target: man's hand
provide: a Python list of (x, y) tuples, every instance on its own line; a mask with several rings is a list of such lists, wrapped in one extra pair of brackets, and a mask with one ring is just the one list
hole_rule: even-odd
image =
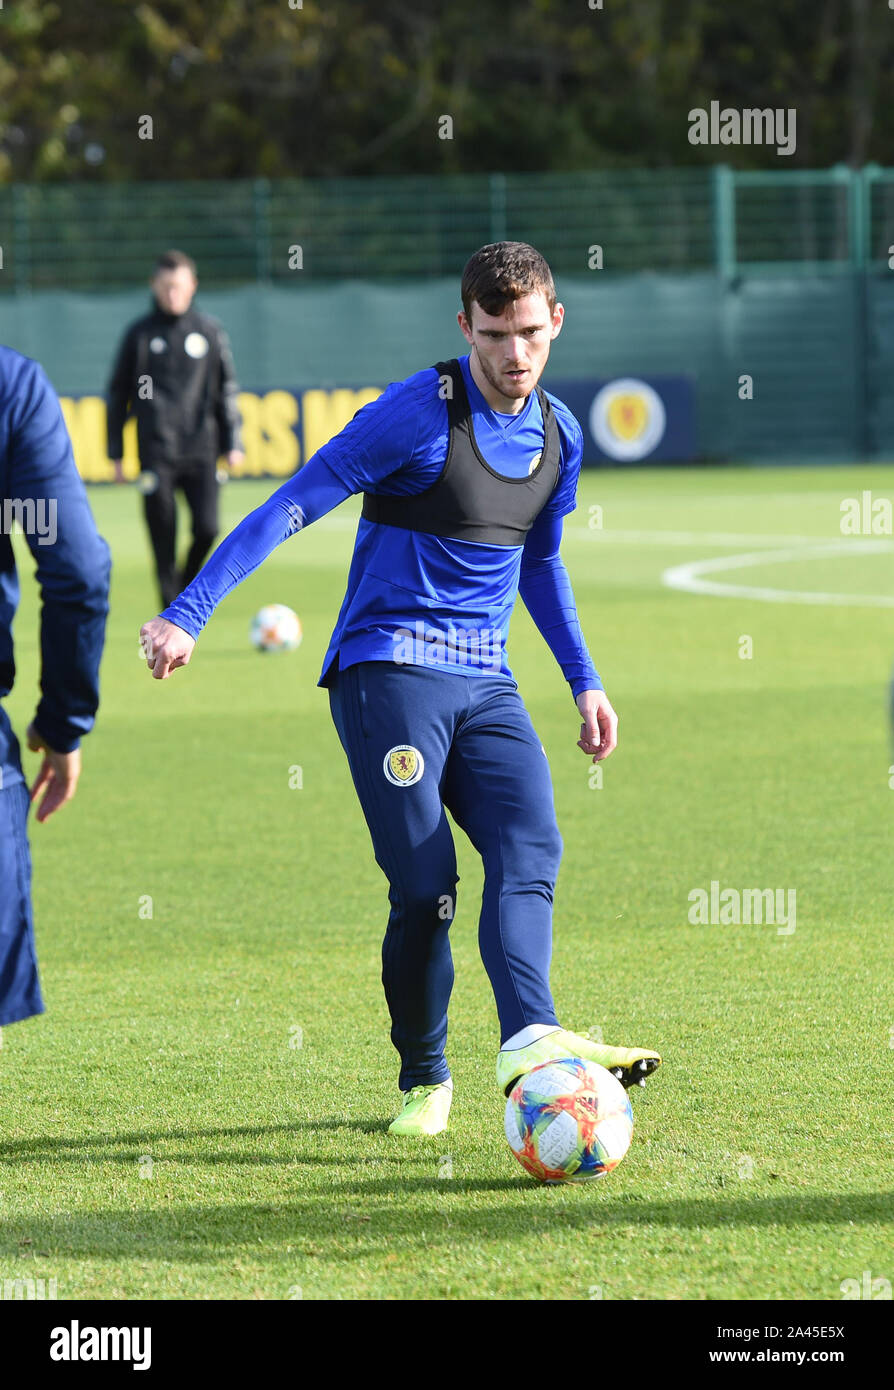
[(245, 460), (245, 454), (243, 451), (234, 449), (227, 452), (227, 459), (228, 463), (231, 468), (239, 468)]
[(178, 667), (188, 665), (196, 640), (176, 625), (159, 616), (143, 624), (140, 630), (140, 640), (150, 670), (155, 679), (165, 679)]
[(581, 727), (581, 736), (577, 744), (586, 754), (592, 754), (594, 763), (606, 759), (617, 745), (618, 718), (604, 691), (598, 690), (588, 690), (580, 693), (576, 699), (576, 704), (585, 721)]
[(55, 811), (74, 796), (81, 769), (81, 752), (79, 747), (67, 753), (61, 753), (49, 747), (32, 722), (28, 727), (26, 736), (28, 748), (32, 751), (44, 753), (43, 761), (37, 776), (30, 790), (30, 802), (34, 801), (45, 788), (45, 794), (36, 813), (37, 820), (42, 823)]
[(111, 460), (115, 471), (115, 480), (116, 484), (120, 484), (126, 481), (123, 468), (123, 459), (116, 459)]

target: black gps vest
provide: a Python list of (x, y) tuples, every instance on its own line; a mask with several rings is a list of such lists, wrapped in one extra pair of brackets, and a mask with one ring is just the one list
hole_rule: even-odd
[(446, 379), (453, 387), (446, 393), (449, 433), (447, 456), (442, 470), (436, 481), (421, 493), (405, 496), (364, 493), (362, 516), (366, 520), (445, 537), (503, 546), (522, 546), (532, 525), (555, 488), (559, 473), (560, 443), (555, 416), (544, 390), (536, 386), (544, 427), (544, 445), (538, 465), (526, 478), (507, 478), (493, 470), (482, 457), (475, 439), (472, 414), (459, 360), (435, 363), (443, 391)]

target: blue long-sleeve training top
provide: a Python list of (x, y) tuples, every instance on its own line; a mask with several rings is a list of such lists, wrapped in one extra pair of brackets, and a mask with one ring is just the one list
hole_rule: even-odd
[[(99, 667), (104, 641), (111, 563), (108, 545), (98, 533), (81, 477), (77, 470), (58, 399), (40, 364), (7, 347), (0, 345), (0, 701), (11, 692), (15, 677), (12, 625), (21, 592), (11, 540), (12, 526), (18, 522), (34, 560), (42, 598), (40, 633), (41, 659), (41, 696), (33, 720), (48, 745), (60, 753), (73, 751), (93, 725), (99, 700)], [(0, 704), (0, 776), (3, 787), (22, 781), (19, 743)]]
[[(367, 660), (403, 660), (469, 675), (510, 674), (504, 644), (516, 598), (519, 593), (569, 682), (573, 696), (602, 686), (583, 639), (570, 580), (559, 552), (563, 517), (574, 510), (584, 442), (580, 426), (566, 406), (547, 392), (559, 431), (560, 463), (556, 485), (521, 546), (494, 545), (449, 538), (360, 519), (345, 594), (317, 684), (326, 686), (336, 668)], [(161, 615), (197, 639), (218, 603), (279, 544), (359, 491), (383, 495), (416, 495), (435, 483), (444, 466), (449, 439), (448, 416), (437, 370), (431, 366), (387, 387), (381, 396), (358, 411), (348, 425), (231, 532), (217, 548), (195, 579)], [(544, 444), (544, 426), (537, 392), (532, 391), (519, 415), (494, 412), (473, 381), (467, 356), (460, 358), (478, 447), (492, 469), (510, 478), (527, 477)], [(458, 664), (449, 633), (488, 633), (488, 642), (466, 642), (466, 660)]]

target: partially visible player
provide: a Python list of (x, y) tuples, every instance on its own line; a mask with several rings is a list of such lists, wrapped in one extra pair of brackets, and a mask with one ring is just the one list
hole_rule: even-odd
[(0, 1026), (20, 1021), (45, 1010), (38, 976), (31, 897), (31, 861), (26, 828), (30, 803), (42, 794), (36, 817), (41, 823), (74, 796), (81, 769), (80, 738), (92, 729), (99, 699), (98, 673), (105, 633), (111, 564), (109, 548), (97, 531), (82, 481), (77, 471), (58, 399), (40, 365), (7, 347), (0, 349), (0, 700), (10, 693), (15, 676), (12, 623), (19, 599), (19, 584), (8, 522), (19, 522), (34, 561), (42, 599), (40, 626), (41, 697), (27, 733), (28, 749), (42, 754), (41, 766), (29, 793), (21, 763), (19, 743), (0, 704)]
[(383, 978), (405, 1102), (390, 1131), (410, 1135), (437, 1133), (446, 1128), (453, 1088), (445, 1053), (448, 1003), (454, 978), (448, 933), (456, 907), (456, 856), (445, 807), (482, 855), (485, 879), (479, 926), (479, 946), (496, 998), (501, 1034), (496, 1078), (503, 1093), (535, 1065), (573, 1055), (613, 1069), (625, 1087), (645, 1079), (661, 1060), (652, 1049), (613, 1047), (561, 1029), (549, 987), (553, 893), (562, 850), (547, 759), (506, 661), (505, 641), (518, 592), (559, 663), (582, 718), (578, 748), (599, 762), (616, 746), (617, 718), (588, 654), (560, 547), (563, 517), (574, 510), (583, 446), (582, 430), (568, 408), (537, 385), (564, 317), (548, 265), (532, 246), (504, 242), (482, 247), (465, 266), (458, 323), (471, 351), (392, 384), (226, 538), (192, 585), (140, 632), (150, 669), (158, 680), (189, 661), (196, 638), (219, 601), (279, 543), (356, 492), (366, 494), (345, 596), (318, 683), (329, 687), (332, 714), (368, 825), (377, 861), (389, 880), (390, 914), (383, 947)]

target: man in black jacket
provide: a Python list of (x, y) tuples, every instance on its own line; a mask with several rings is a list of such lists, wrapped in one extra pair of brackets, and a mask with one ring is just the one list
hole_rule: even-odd
[[(169, 251), (160, 256), (150, 283), (154, 299), (152, 313), (128, 326), (120, 347), (107, 394), (108, 454), (115, 466), (116, 482), (124, 482), (122, 432), (129, 410), (136, 416), (144, 509), (153, 549), (162, 603), (166, 607), (198, 573), (219, 532), (217, 459), (224, 453), (233, 468), (243, 461), (235, 372), (227, 334), (217, 320), (191, 306), (197, 285), (195, 263), (181, 251)], [(192, 543), (182, 572), (176, 567), (176, 490), (177, 486), (183, 491), (192, 516)]]

